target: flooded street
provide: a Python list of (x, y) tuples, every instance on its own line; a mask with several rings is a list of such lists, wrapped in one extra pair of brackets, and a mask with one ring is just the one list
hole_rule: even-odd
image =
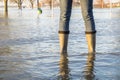
[[(88, 55), (87, 50), (87, 46), (85, 38), (84, 27), (84, 23), (81, 14), (80, 8), (74, 8), (72, 12), (72, 15), (70, 23), (70, 31), (71, 31), (69, 39), (68, 50), (68, 60), (60, 60), (59, 47), (58, 31), (59, 21), (59, 10), (60, 9), (56, 8), (52, 11), (43, 7), (43, 14), (42, 14), (38, 16), (37, 13), (36, 9), (28, 9), (26, 8), (21, 11), (15, 8), (10, 8), (8, 18), (4, 17), (3, 13), (4, 9), (0, 8), (0, 80), (119, 80), (120, 78), (120, 23), (120, 10), (119, 8), (107, 9), (94, 9), (94, 15), (96, 26), (97, 31), (97, 35), (96, 50), (98, 52), (94, 55)], [(64, 72), (65, 74), (61, 73)]]

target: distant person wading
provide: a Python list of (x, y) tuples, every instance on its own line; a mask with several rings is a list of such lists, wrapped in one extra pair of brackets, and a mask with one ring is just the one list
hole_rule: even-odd
[(42, 8), (41, 10), (42, 4), (41, 2), (38, 2), (38, 6), (37, 11), (38, 11), (38, 15), (42, 14)]
[[(93, 10), (92, 12), (93, 6), (93, 0), (80, 0), (81, 4), (82, 15), (84, 20), (85, 26), (85, 30), (86, 38), (88, 46), (88, 53), (95, 53), (96, 37), (96, 32), (94, 19), (93, 14)], [(69, 28), (69, 23), (71, 14), (72, 4), (72, 0), (60, 0), (60, 16), (59, 29), (58, 34), (59, 32), (60, 49), (60, 53), (67, 53), (67, 48), (69, 33), (70, 33)]]

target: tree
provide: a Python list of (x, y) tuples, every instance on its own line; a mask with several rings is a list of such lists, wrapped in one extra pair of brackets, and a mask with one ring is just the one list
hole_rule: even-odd
[(5, 15), (7, 18), (8, 14), (8, 0), (4, 0), (4, 9)]
[(101, 8), (104, 8), (104, 0), (96, 0), (100, 5)]
[(0, 0), (0, 2), (3, 1), (4, 1), (4, 11), (5, 17), (8, 17), (8, 0)]
[(51, 10), (52, 8), (53, 0), (47, 0), (48, 5), (49, 4)]
[(50, 7), (51, 10), (54, 5), (54, 3), (58, 0), (43, 0), (45, 1), (42, 0), (43, 3), (47, 3)]
[(34, 5), (35, 0), (29, 0), (31, 4), (32, 10)]
[(18, 5), (18, 8), (21, 9), (22, 9), (22, 4), (24, 0), (10, 0), (10, 2), (15, 3), (19, 4)]
[(104, 0), (100, 0), (101, 6), (102, 9), (104, 6)]

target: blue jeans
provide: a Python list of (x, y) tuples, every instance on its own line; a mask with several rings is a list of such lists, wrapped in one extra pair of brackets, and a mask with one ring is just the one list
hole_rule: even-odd
[[(81, 4), (82, 15), (85, 23), (85, 32), (88, 33), (95, 33), (96, 32), (94, 19), (93, 14), (93, 9), (92, 11), (93, 7), (93, 0), (80, 0)], [(60, 16), (59, 29), (59, 33), (69, 33), (69, 23), (71, 14), (72, 4), (72, 0), (60, 0)]]

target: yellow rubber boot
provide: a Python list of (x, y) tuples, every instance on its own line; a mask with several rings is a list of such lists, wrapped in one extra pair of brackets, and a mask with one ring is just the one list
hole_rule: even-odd
[(96, 43), (96, 34), (94, 33), (86, 33), (86, 38), (88, 46), (88, 53), (95, 53)]
[(67, 53), (67, 49), (68, 41), (69, 34), (59, 33), (59, 37), (60, 49), (60, 53)]

